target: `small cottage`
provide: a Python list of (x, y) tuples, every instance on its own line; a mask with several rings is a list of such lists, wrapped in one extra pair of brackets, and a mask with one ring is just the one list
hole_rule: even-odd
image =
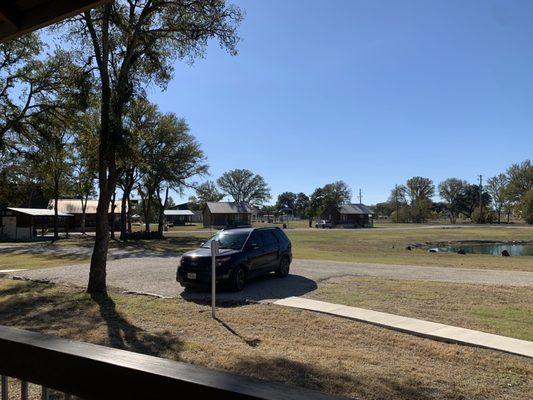
[(207, 202), (203, 210), (203, 223), (204, 227), (212, 227), (217, 228), (251, 226), (252, 207), (244, 202)]
[[(35, 239), (39, 234), (44, 235), (48, 229), (53, 228), (54, 210), (33, 208), (22, 208), (8, 207), (0, 210), (0, 238), (10, 240), (23, 240), (23, 241)], [(71, 214), (58, 212), (59, 227), (63, 230), (68, 232), (71, 228), (73, 216)]]
[(183, 210), (184, 209), (173, 209), (169, 210), (164, 210), (165, 219), (170, 226), (183, 225), (192, 223), (192, 219), (195, 214), (191, 211), (187, 209)]
[(363, 204), (343, 204), (338, 207), (328, 207), (321, 215), (322, 219), (331, 221), (333, 225), (348, 228), (362, 228), (373, 227), (373, 211)]

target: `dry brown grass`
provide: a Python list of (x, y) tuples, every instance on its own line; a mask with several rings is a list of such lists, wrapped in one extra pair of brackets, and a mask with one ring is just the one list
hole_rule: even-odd
[(91, 297), (83, 292), (69, 288), (9, 280), (0, 280), (0, 323), (74, 339), (112, 346), (275, 381), (289, 383), (341, 395), (369, 399), (527, 399), (533, 392), (533, 365), (529, 359), (476, 348), (440, 343), (360, 323), (305, 311), (281, 308), (273, 305), (255, 304), (226, 306), (218, 310), (220, 321), (211, 320), (208, 306), (179, 300), (165, 300), (118, 294)]
[(531, 288), (481, 285), (423, 281), (364, 277), (352, 277), (333, 278), (321, 283), (317, 290), (311, 293), (309, 297), (331, 302), (433, 321), (533, 341), (533, 298)]

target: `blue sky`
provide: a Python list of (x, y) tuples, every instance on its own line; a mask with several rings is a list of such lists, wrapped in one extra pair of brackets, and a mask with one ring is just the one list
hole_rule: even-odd
[(240, 30), (239, 56), (231, 57), (213, 44), (204, 58), (192, 64), (177, 63), (174, 79), (164, 92), (152, 88), (149, 96), (165, 111), (171, 111), (187, 120), (207, 155), (213, 180), (232, 168), (246, 168), (263, 176), (271, 188), (274, 199), (283, 190), (310, 193), (317, 187), (341, 178), (351, 186), (355, 195), (361, 187), (364, 203), (372, 204), (386, 199), (391, 187), (415, 175), (427, 176), (437, 183), (448, 177), (458, 177), (474, 182), (478, 173), (488, 177), (503, 171), (512, 163), (533, 157), (533, 1), (400, 1), (355, 0), (259, 1), (232, 1), (246, 11)]

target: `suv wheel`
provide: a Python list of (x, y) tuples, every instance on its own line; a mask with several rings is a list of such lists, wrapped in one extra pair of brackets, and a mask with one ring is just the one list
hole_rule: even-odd
[(290, 265), (290, 260), (288, 256), (283, 256), (280, 261), (278, 268), (276, 271), (276, 276), (282, 278), (287, 277), (289, 273)]
[(230, 281), (230, 286), (232, 291), (238, 292), (243, 290), (245, 285), (246, 276), (246, 272), (244, 268), (242, 266), (238, 266), (234, 271), (231, 276)]

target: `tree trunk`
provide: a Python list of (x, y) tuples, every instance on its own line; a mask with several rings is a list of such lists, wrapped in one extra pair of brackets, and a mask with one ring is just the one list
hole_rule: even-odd
[(86, 234), (86, 209), (88, 200), (88, 196), (83, 196), (82, 194), (81, 204), (82, 202), (82, 207), (81, 226), (81, 232), (84, 237)]
[(165, 219), (164, 215), (164, 211), (166, 208), (168, 200), (169, 187), (167, 187), (165, 193), (164, 201), (162, 203), (160, 198), (159, 197), (160, 208), (159, 212), (158, 229), (158, 236), (162, 239), (164, 236), (164, 219)]
[(54, 232), (53, 241), (55, 241), (59, 239), (58, 228), (58, 208), (59, 186), (59, 180), (56, 178), (54, 178), (54, 219), (53, 223), (54, 227)]
[(109, 50), (109, 19), (111, 11), (111, 4), (104, 6), (104, 12), (101, 27), (102, 46), (100, 51), (100, 47), (90, 15), (86, 12), (85, 17), (92, 39), (94, 47), (98, 50), (99, 57), (97, 61), (100, 72), (101, 84), (101, 101), (98, 158), (98, 177), (99, 195), (96, 218), (96, 231), (94, 247), (91, 259), (89, 278), (87, 290), (89, 293), (106, 292), (106, 265), (109, 240), (109, 229), (108, 212), (110, 197), (110, 188), (114, 188), (115, 150), (114, 142), (110, 137), (111, 132), (110, 125), (110, 108), (111, 96), (110, 81), (108, 72)]
[(111, 203), (111, 239), (115, 240), (115, 208), (116, 192), (114, 189), (113, 192)]
[(131, 193), (128, 193), (127, 200), (128, 209), (127, 212), (127, 228), (129, 233), (131, 234), (132, 232), (131, 211), (132, 213), (131, 206), (131, 201), (130, 197)]
[(123, 196), (121, 202), (120, 226), (120, 240), (124, 241), (126, 240), (127, 232), (127, 225), (126, 227), (127, 219), (127, 198), (129, 198), (129, 194), (126, 189), (123, 192)]
[(152, 201), (151, 195), (148, 195), (147, 198), (146, 202), (146, 206), (145, 211), (146, 209), (145, 222), (145, 231), (148, 236), (150, 233), (150, 223), (149, 219), (151, 210), (151, 199)]

